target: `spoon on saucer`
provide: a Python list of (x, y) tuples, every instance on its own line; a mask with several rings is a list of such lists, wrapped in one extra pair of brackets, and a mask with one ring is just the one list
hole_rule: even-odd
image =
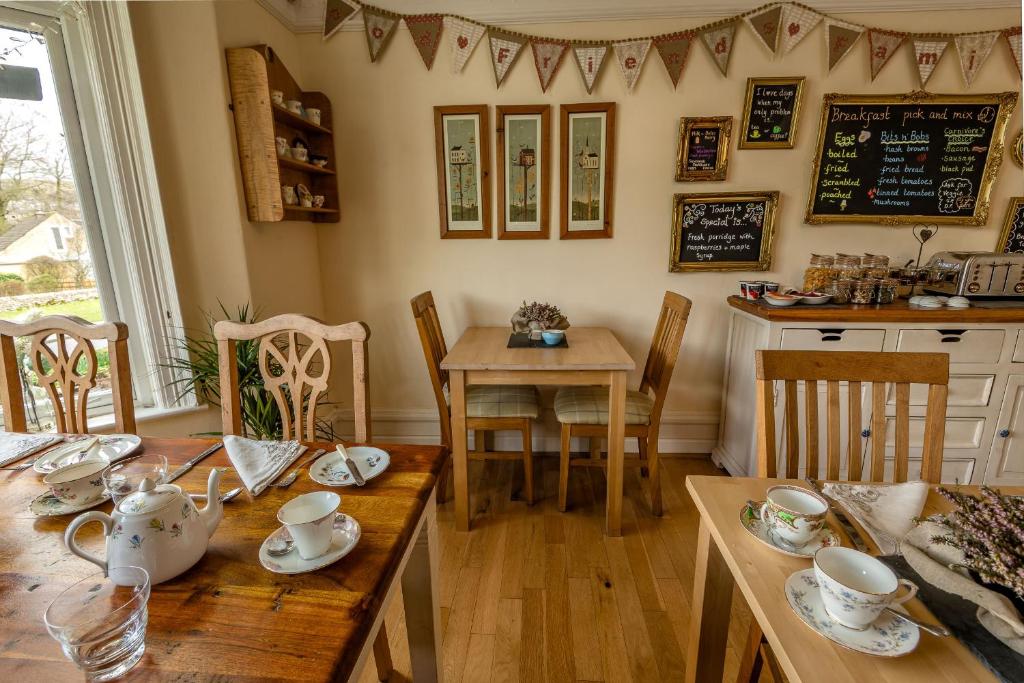
[(285, 555), (291, 552), (294, 547), (294, 541), (287, 529), (282, 528), (281, 532), (267, 542), (266, 547), (267, 553), (271, 556), (277, 557)]

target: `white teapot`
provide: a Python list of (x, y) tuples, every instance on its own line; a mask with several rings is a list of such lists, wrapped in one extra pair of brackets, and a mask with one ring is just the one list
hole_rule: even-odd
[[(115, 567), (136, 566), (146, 569), (154, 585), (175, 577), (189, 569), (205, 554), (209, 539), (223, 517), (223, 504), (218, 498), (220, 471), (215, 468), (211, 472), (208, 482), (207, 505), (199, 511), (192, 500), (179, 486), (171, 484), (156, 485), (149, 477), (143, 480), (137, 491), (127, 496), (116, 505), (111, 516), (99, 511), (87, 512), (75, 518), (66, 530), (65, 543), (72, 553), (99, 566), (106, 572)], [(95, 520), (104, 525), (106, 540), (106, 561), (82, 550), (75, 541), (75, 534), (81, 526)]]

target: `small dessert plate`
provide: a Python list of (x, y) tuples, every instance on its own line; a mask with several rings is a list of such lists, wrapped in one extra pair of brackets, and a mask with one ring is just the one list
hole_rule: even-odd
[[(61, 467), (79, 462), (84, 440), (75, 440), (56, 447), (45, 453), (36, 460), (33, 469), (39, 474), (47, 474)], [(141, 444), (141, 438), (131, 434), (100, 435), (98, 453), (100, 458), (106, 459), (108, 463), (113, 463), (126, 457), (139, 448)]]
[(100, 497), (89, 503), (74, 505), (66, 503), (56, 498), (49, 490), (32, 500), (29, 508), (32, 513), (40, 517), (48, 517), (59, 516), (77, 513), (97, 506), (110, 500), (110, 495), (106, 492)]
[(283, 540), (288, 539), (286, 527), (281, 526), (266, 538), (259, 550), (259, 559), (262, 566), (272, 572), (282, 574), (299, 574), (317, 570), (332, 564), (347, 555), (357, 544), (361, 535), (361, 529), (359, 523), (348, 515), (337, 513), (335, 518), (331, 544), (327, 551), (318, 557), (308, 560), (303, 559), (296, 548), (283, 555), (270, 555), (269, 546), (281, 536)]
[(841, 625), (830, 618), (825, 610), (813, 567), (793, 573), (786, 581), (785, 590), (789, 604), (804, 623), (819, 634), (848, 649), (867, 654), (885, 657), (899, 657), (911, 653), (916, 647), (920, 638), (920, 628), (888, 612), (883, 612), (877, 620), (865, 630), (859, 631)]
[[(345, 461), (337, 451), (331, 451), (318, 458), (310, 468), (310, 477), (318, 483), (329, 486), (351, 486), (356, 484)], [(348, 454), (356, 463), (365, 481), (369, 481), (385, 471), (390, 463), (390, 457), (387, 452), (378, 448), (366, 446), (354, 446), (346, 449)]]
[(800, 548), (793, 547), (784, 540), (778, 537), (760, 518), (761, 503), (755, 501), (756, 509), (751, 507), (749, 503), (742, 508), (740, 514), (740, 521), (743, 528), (760, 541), (766, 545), (777, 551), (790, 556), (804, 558), (812, 558), (817, 550), (823, 547), (840, 546), (841, 541), (837, 534), (826, 525), (808, 544)]

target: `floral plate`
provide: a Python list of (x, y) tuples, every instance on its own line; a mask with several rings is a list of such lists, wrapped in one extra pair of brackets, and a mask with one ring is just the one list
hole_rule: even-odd
[(51, 491), (46, 491), (31, 502), (29, 510), (37, 516), (44, 517), (60, 516), (77, 513), (94, 507), (110, 500), (110, 495), (106, 492), (101, 496), (89, 503), (73, 505), (61, 501), (52, 495)]
[[(310, 477), (318, 483), (329, 486), (353, 486), (355, 482), (346, 463), (339, 452), (331, 451), (318, 458), (310, 468)], [(366, 446), (357, 446), (346, 449), (349, 456), (356, 462), (360, 472), (367, 482), (382, 473), (387, 469), (390, 463), (389, 453), (378, 448)]]
[[(45, 453), (36, 460), (33, 468), (37, 473), (46, 474), (67, 465), (79, 462), (82, 443), (82, 439), (77, 439), (56, 447)], [(99, 436), (99, 456), (111, 463), (123, 459), (139, 448), (141, 441), (140, 437), (130, 434), (113, 434)]]
[(875, 622), (865, 630), (859, 631), (841, 625), (830, 618), (825, 611), (814, 569), (810, 568), (796, 572), (787, 579), (785, 586), (786, 595), (790, 605), (804, 623), (821, 635), (844, 647), (862, 653), (887, 657), (899, 657), (910, 653), (917, 647), (921, 632), (917, 626), (884, 611)]
[(796, 548), (777, 536), (760, 518), (761, 503), (755, 501), (756, 509), (752, 508), (749, 503), (744, 506), (740, 513), (740, 522), (745, 529), (761, 542), (779, 552), (793, 557), (812, 558), (817, 550), (823, 547), (840, 546), (841, 541), (838, 535), (826, 525), (818, 532), (817, 536), (803, 547)]
[(280, 527), (268, 536), (260, 547), (259, 558), (261, 565), (271, 572), (283, 574), (297, 574), (313, 571), (327, 566), (346, 556), (357, 544), (361, 535), (361, 528), (358, 522), (348, 515), (336, 513), (331, 544), (327, 552), (320, 556), (309, 560), (303, 559), (295, 548), (285, 555), (273, 556), (268, 553), (268, 544), (275, 538), (291, 539), (285, 526)]

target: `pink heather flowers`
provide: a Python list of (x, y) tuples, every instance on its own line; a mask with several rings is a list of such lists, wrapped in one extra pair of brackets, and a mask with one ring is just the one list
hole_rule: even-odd
[(529, 304), (524, 301), (517, 313), (517, 316), (528, 321), (540, 323), (543, 328), (546, 329), (556, 324), (563, 319), (563, 315), (558, 307), (547, 303), (540, 303), (535, 301)]

